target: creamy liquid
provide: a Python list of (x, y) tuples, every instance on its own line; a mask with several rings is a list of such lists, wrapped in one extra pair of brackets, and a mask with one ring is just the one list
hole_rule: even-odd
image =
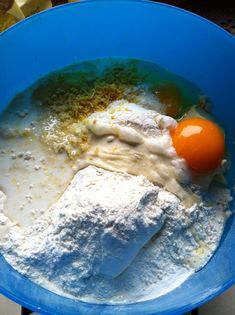
[(172, 118), (155, 112), (123, 100), (111, 103), (105, 112), (93, 114), (86, 119), (84, 123), (87, 128), (91, 133), (89, 147), (83, 158), (88, 165), (94, 165), (112, 171), (124, 172), (135, 175), (141, 175), (147, 178), (152, 182), (160, 186), (173, 193), (181, 199), (185, 205), (189, 207), (193, 205), (198, 199), (190, 190), (188, 191), (184, 186), (190, 182), (190, 173), (184, 160), (178, 157), (172, 145), (169, 130), (176, 125), (176, 121)]
[[(1, 128), (0, 135), (0, 188), (7, 196), (5, 212), (11, 219), (21, 226), (27, 226), (31, 224), (34, 219), (56, 202), (61, 194), (68, 185), (75, 172), (72, 161), (69, 160), (65, 154), (56, 154), (41, 144), (39, 136), (41, 127), (39, 123), (34, 122), (40, 113), (34, 105), (29, 103), (26, 97), (21, 101), (17, 103), (15, 107), (11, 107), (9, 111), (1, 118), (0, 124)], [(22, 133), (28, 133), (28, 136), (22, 136)], [(27, 115), (24, 114), (28, 111)]]

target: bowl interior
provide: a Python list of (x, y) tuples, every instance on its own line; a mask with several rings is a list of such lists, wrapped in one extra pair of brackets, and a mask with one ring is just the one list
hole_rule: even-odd
[[(234, 186), (235, 173), (234, 160), (235, 155), (233, 140), (235, 133), (235, 125), (233, 121), (235, 114), (235, 39), (230, 35), (212, 23), (195, 15), (171, 6), (145, 1), (112, 1), (81, 1), (81, 2), (59, 7), (36, 15), (16, 25), (0, 35), (0, 110), (2, 111), (15, 94), (29, 86), (43, 75), (80, 61), (106, 57), (124, 57), (135, 58), (153, 62), (191, 81), (202, 89), (206, 95), (211, 98), (213, 105), (213, 112), (220, 120), (225, 128), (228, 135), (228, 144), (232, 157), (232, 165), (228, 175), (230, 188)], [(180, 314), (204, 302), (223, 291), (235, 282), (235, 221), (233, 215), (228, 222), (220, 246), (206, 267), (196, 273), (175, 290), (155, 300), (129, 305), (112, 306), (108, 305), (96, 305), (88, 304), (58, 296), (39, 287), (16, 272), (0, 257), (0, 291), (7, 296), (27, 307), (34, 310), (38, 310), (43, 314), (121, 314)]]

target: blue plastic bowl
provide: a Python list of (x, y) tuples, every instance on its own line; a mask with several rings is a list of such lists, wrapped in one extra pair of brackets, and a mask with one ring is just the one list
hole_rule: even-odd
[[(232, 138), (235, 134), (235, 39), (226, 32), (214, 24), (198, 16), (183, 10), (171, 6), (145, 1), (85, 1), (56, 8), (34, 16), (16, 25), (0, 35), (0, 109), (3, 109), (16, 93), (24, 89), (42, 76), (53, 71), (77, 62), (102, 57), (129, 57), (154, 62), (170, 71), (182, 76), (196, 84), (210, 97), (214, 105), (213, 112), (223, 123), (227, 132), (231, 154), (235, 157)], [(225, 290), (235, 282), (235, 221), (233, 215), (228, 222), (219, 248), (208, 264), (174, 291), (154, 300), (128, 305), (122, 305), (118, 306), (89, 304), (61, 297), (41, 288), (16, 272), (0, 256), (0, 290), (4, 295), (25, 306), (42, 314), (59, 314), (63, 315), (76, 314), (162, 314), (181, 314), (209, 300)], [(228, 175), (230, 187), (234, 186), (235, 170), (233, 165)]]

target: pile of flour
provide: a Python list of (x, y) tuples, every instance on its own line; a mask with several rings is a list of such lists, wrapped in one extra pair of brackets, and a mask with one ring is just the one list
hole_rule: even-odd
[[(179, 198), (152, 183), (142, 176), (136, 176), (123, 173), (106, 171), (91, 165), (76, 174), (70, 185), (55, 205), (30, 227), (22, 228), (11, 226), (10, 231), (6, 238), (1, 239), (0, 250), (6, 259), (14, 268), (40, 285), (62, 295), (75, 297), (85, 301), (113, 303), (129, 303), (157, 297), (175, 288), (194, 272), (205, 264), (212, 255), (218, 244), (223, 231), (226, 215), (226, 209), (231, 197), (228, 190), (220, 188), (212, 193), (214, 197), (186, 209)], [(3, 209), (0, 216), (4, 217)]]

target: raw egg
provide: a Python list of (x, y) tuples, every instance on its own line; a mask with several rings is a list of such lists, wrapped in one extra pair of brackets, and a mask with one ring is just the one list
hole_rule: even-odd
[(172, 84), (168, 83), (157, 88), (157, 96), (159, 99), (161, 103), (165, 105), (166, 113), (166, 115), (173, 117), (175, 117), (179, 116), (181, 108), (180, 106), (183, 102), (183, 98), (181, 92), (179, 88)]
[(225, 150), (225, 140), (224, 134), (220, 127), (212, 121), (203, 118), (197, 117), (193, 117), (195, 118), (190, 118), (180, 121), (176, 127), (171, 130), (172, 143), (178, 155), (186, 160), (186, 162), (190, 169), (196, 172), (203, 173), (207, 173), (219, 167), (224, 156)]

